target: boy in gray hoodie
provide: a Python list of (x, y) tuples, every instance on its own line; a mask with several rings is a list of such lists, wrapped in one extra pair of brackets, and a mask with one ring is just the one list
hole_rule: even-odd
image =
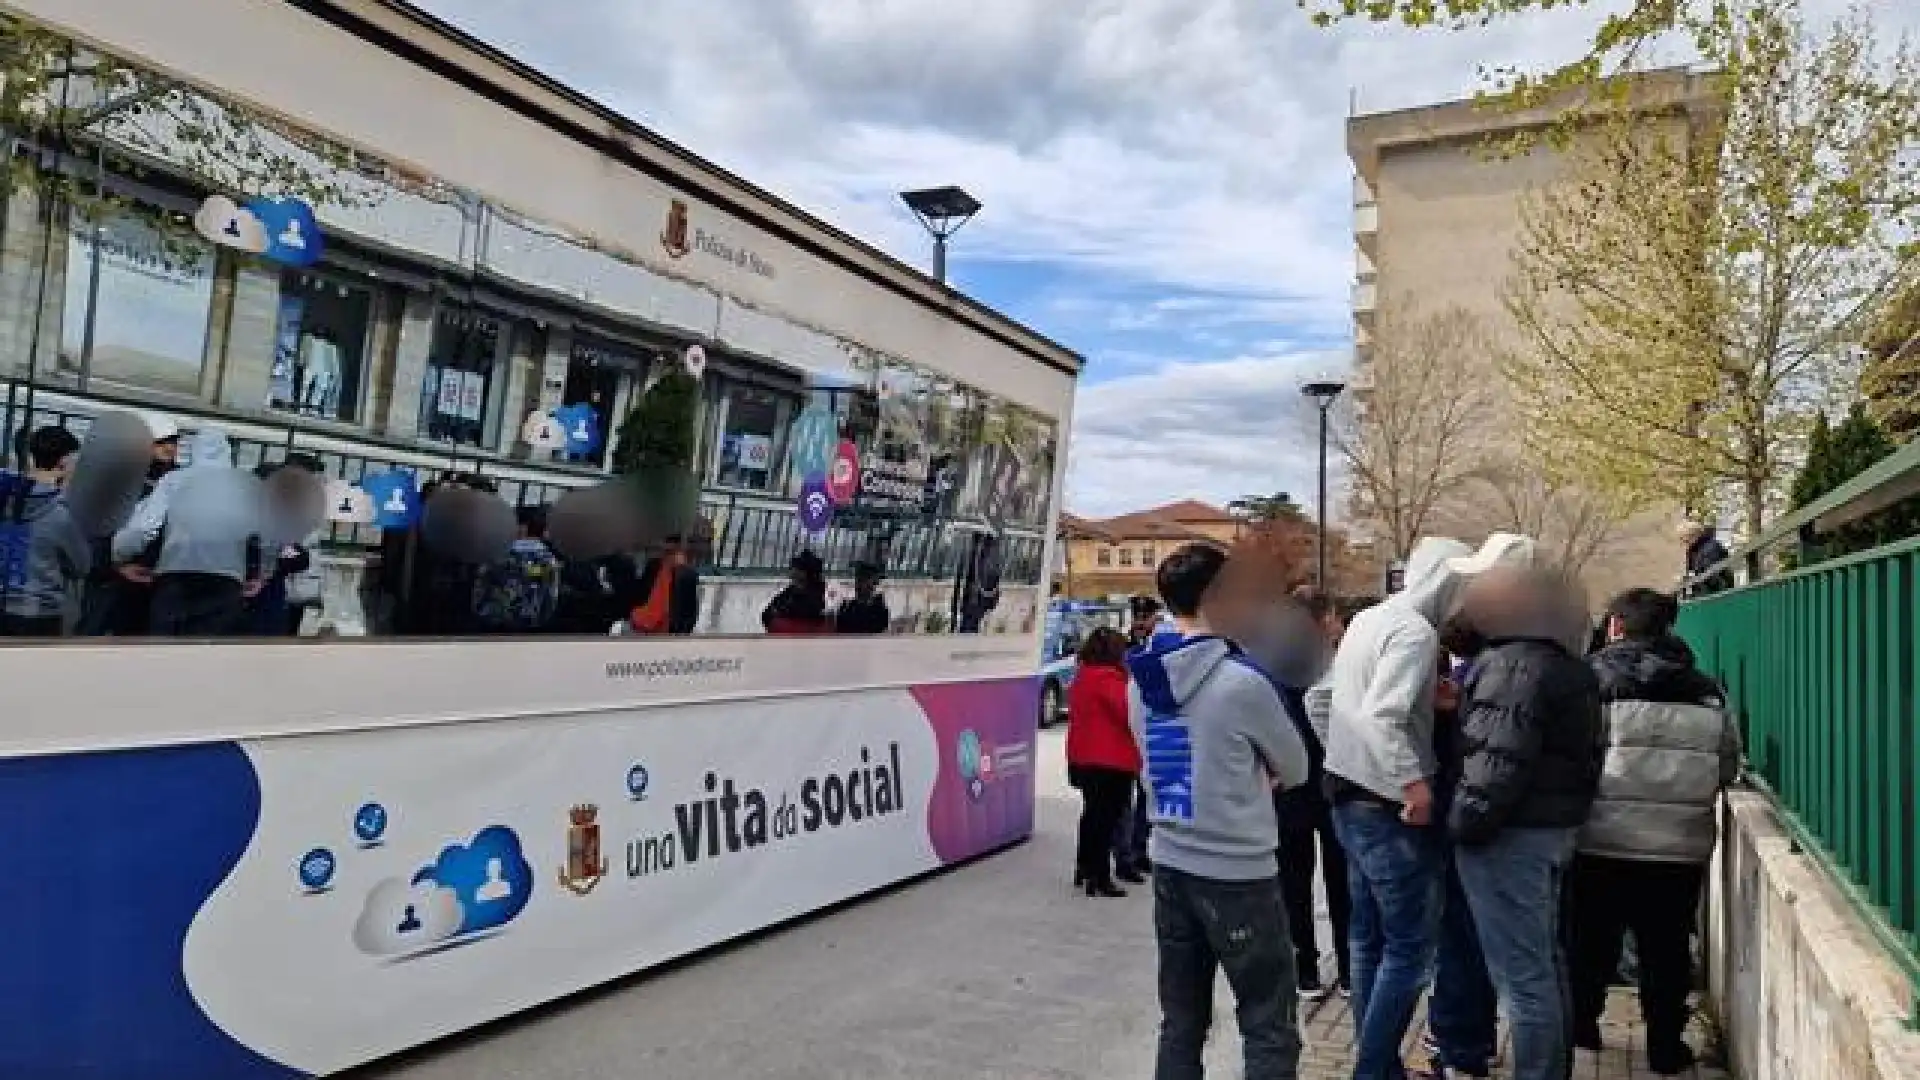
[(62, 488), (81, 444), (66, 428), (50, 426), (38, 429), (25, 439), (21, 455), (28, 470), (25, 475), (0, 477), (0, 542), (6, 549), (0, 552), (0, 637), (58, 637), (65, 632), (68, 611), (76, 584), (85, 577), (90, 565), (90, 548), (62, 497)]
[(1273, 682), (1232, 643), (1211, 633), (1206, 610), (1220, 600), (1214, 586), (1228, 560), (1224, 550), (1193, 543), (1173, 552), (1158, 568), (1157, 585), (1179, 633), (1161, 635), (1131, 656), (1130, 722), (1146, 759), (1162, 1021), (1154, 1080), (1201, 1080), (1202, 1054), (1210, 1023), (1216, 971), (1223, 968), (1235, 995), (1247, 1080), (1296, 1080), (1300, 1053), (1295, 964), (1274, 849), (1277, 825), (1271, 792), (1306, 782), (1308, 755)]

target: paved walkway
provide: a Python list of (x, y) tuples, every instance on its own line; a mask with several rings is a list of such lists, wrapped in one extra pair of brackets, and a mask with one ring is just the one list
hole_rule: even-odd
[[(1043, 736), (1039, 828), (1033, 842), (985, 861), (666, 972), (636, 980), (358, 1074), (370, 1080), (841, 1080), (1150, 1080), (1155, 1031), (1150, 901), (1144, 889), (1125, 899), (1087, 900), (1067, 888), (1077, 797), (1061, 783), (1060, 735)], [(1347, 1080), (1350, 1021), (1346, 1003), (1338, 998), (1303, 1007), (1303, 1080)], [(1578, 1080), (1637, 1080), (1646, 1075), (1630, 994), (1615, 1002), (1604, 1055), (1581, 1055)], [(1239, 1076), (1230, 997), (1222, 984), (1216, 1035), (1209, 1048), (1209, 1076)], [(1702, 1068), (1702, 1079), (1725, 1076)]]

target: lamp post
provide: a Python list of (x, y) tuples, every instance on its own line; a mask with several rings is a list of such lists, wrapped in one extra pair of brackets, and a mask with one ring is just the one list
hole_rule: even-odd
[(982, 204), (962, 188), (952, 185), (904, 192), (899, 196), (933, 238), (934, 242), (932, 277), (943, 285), (946, 280), (947, 241), (980, 211)]
[(1328, 417), (1330, 409), (1345, 389), (1345, 384), (1338, 381), (1323, 380), (1307, 383), (1301, 391), (1315, 403), (1319, 416), (1317, 532), (1316, 548), (1317, 560), (1316, 584), (1324, 593), (1328, 587), (1328, 522), (1327, 499)]

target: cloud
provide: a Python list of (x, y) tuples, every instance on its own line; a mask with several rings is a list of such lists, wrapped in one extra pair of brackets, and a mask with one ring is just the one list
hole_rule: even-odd
[(1072, 510), (1087, 516), (1108, 516), (1176, 497), (1202, 498), (1222, 505), (1236, 498), (1286, 491), (1303, 504), (1313, 501), (1317, 466), (1317, 418), (1298, 387), (1344, 363), (1339, 354), (1322, 352), (1280, 352), (1205, 363), (1166, 363), (1153, 370), (1125, 376), (1083, 389), (1078, 398), (1069, 465)]
[[(427, 0), (428, 7), (673, 139), (905, 260), (923, 264), (928, 241), (894, 195), (906, 188), (959, 182), (986, 206), (954, 241), (951, 270), (957, 285), (1089, 355), (1070, 505), (1092, 512), (1193, 495), (1307, 488), (1297, 463), (1312, 460), (1311, 432), (1254, 415), (1240, 394), (1276, 406), (1295, 392), (1285, 381), (1303, 362), (1338, 369), (1350, 330), (1351, 191), (1343, 128), (1350, 110), (1373, 112), (1461, 97), (1479, 86), (1481, 65), (1536, 66), (1572, 58), (1616, 3), (1511, 18), (1487, 30), (1452, 32), (1363, 25), (1315, 30), (1293, 0), (976, 0), (961, 10), (920, 0), (663, 0), (640, 6), (613, 0)], [(1205, 468), (1150, 456), (1106, 425), (1115, 414)], [(1217, 431), (1192, 423), (1228, 420), (1261, 435), (1244, 447), (1212, 445)], [(1883, 5), (1885, 26), (1920, 24), (1920, 16)], [(1841, 9), (1840, 0), (1813, 0), (1816, 17)], [(1654, 60), (1686, 60), (1672, 48)]]
[(392, 956), (419, 951), (450, 938), (460, 932), (464, 916), (459, 898), (453, 890), (441, 887), (430, 881), (412, 884), (400, 879), (388, 879), (379, 883), (368, 895), (354, 930), (354, 942), (363, 952), (376, 956)]
[(434, 865), (420, 869), (412, 879), (415, 886), (427, 884), (451, 891), (458, 899), (463, 916), (458, 932), (464, 935), (500, 928), (523, 911), (532, 894), (533, 880), (531, 868), (523, 854), (517, 834), (503, 826), (491, 826), (480, 831), (468, 845), (450, 845), (443, 849)]

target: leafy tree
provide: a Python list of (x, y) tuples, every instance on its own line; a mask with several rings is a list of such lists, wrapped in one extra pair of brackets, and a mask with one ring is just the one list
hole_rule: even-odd
[(1357, 380), (1350, 404), (1341, 404), (1332, 419), (1331, 437), (1346, 460), (1358, 517), (1377, 526), (1390, 558), (1404, 560), (1444, 502), (1463, 493), (1480, 469), (1500, 416), (1500, 393), (1486, 372), (1486, 358), (1493, 350), (1483, 319), (1459, 307), (1423, 313), (1406, 298), (1394, 298), (1377, 313), (1372, 356)]
[[(1792, 483), (1792, 506), (1797, 509), (1808, 506), (1841, 487), (1894, 452), (1898, 448), (1872, 416), (1864, 403), (1856, 403), (1837, 429), (1823, 413), (1816, 418), (1808, 438), (1806, 460)], [(1832, 534), (1803, 545), (1797, 557), (1782, 561), (1802, 567), (1913, 535), (1920, 524), (1920, 499), (1912, 499), (1841, 527)]]
[(1861, 377), (1861, 391), (1866, 397), (1869, 412), (1891, 439), (1898, 443), (1907, 443), (1920, 433), (1920, 285), (1909, 285), (1892, 303), (1868, 339), (1867, 356)]
[(90, 218), (108, 209), (137, 213), (168, 230), (185, 224), (161, 212), (137, 206), (104, 190), (99, 171), (138, 176), (157, 171), (232, 195), (291, 196), (317, 207), (362, 204), (370, 200), (370, 185), (356, 178), (354, 154), (341, 145), (286, 126), (270, 115), (224, 98), (211, 97), (154, 71), (75, 44), (71, 39), (28, 21), (0, 16), (0, 135), (50, 154), (65, 153), (93, 163), (94, 168), (71, 171), (44, 167), (30, 157), (16, 157), (0, 175), (0, 196), (31, 189)]
[(1858, 11), (1817, 38), (1800, 22), (1797, 0), (1757, 0), (1724, 6), (1700, 44), (1716, 74), (1709, 77), (1718, 106), (1683, 129), (1621, 111), (1594, 121), (1568, 151), (1569, 179), (1532, 195), (1522, 210), (1522, 241), (1507, 302), (1524, 340), (1503, 359), (1532, 445), (1558, 476), (1581, 476), (1629, 509), (1673, 499), (1698, 507), (1709, 495), (1732, 495), (1754, 535), (1785, 494), (1776, 482), (1796, 456), (1816, 413), (1852, 382), (1854, 347), (1906, 271), (1920, 193), (1920, 176), (1905, 155), (1920, 113), (1920, 66), (1905, 42), (1883, 50), (1865, 13)]
[(666, 371), (633, 405), (621, 426), (612, 471), (622, 475), (632, 475), (658, 469), (691, 469), (695, 459), (696, 427), (700, 388), (699, 383), (680, 363), (666, 362)]
[(1304, 510), (1285, 491), (1269, 496), (1253, 496), (1236, 500), (1229, 504), (1229, 510), (1242, 520), (1253, 523), (1261, 523), (1282, 520), (1301, 522), (1311, 522)]

